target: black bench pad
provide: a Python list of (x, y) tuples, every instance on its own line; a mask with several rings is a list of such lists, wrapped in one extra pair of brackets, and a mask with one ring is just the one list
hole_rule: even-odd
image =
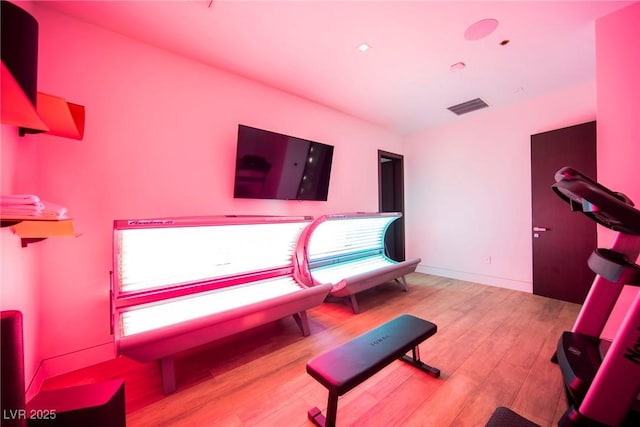
[(334, 395), (342, 395), (361, 383), (396, 359), (402, 358), (408, 351), (413, 350), (422, 342), (436, 333), (437, 328), (435, 324), (408, 314), (404, 314), (342, 345), (317, 356), (307, 363), (306, 369), (309, 374), (329, 390)]

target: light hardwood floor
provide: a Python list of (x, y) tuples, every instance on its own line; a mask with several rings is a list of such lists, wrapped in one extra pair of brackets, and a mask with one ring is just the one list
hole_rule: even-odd
[(416, 273), (407, 276), (409, 291), (405, 294), (395, 282), (359, 294), (360, 314), (354, 315), (346, 304), (327, 303), (308, 311), (311, 335), (303, 338), (291, 317), (272, 323), (177, 356), (176, 363), (178, 390), (167, 397), (162, 394), (157, 363), (140, 364), (123, 357), (47, 380), (43, 390), (113, 378), (124, 378), (128, 426), (309, 426), (306, 413), (314, 405), (326, 411), (327, 390), (305, 373), (306, 362), (321, 351), (338, 345), (402, 313), (409, 313), (433, 322), (439, 331), (420, 346), (421, 360), (442, 370), (438, 380), (400, 361), (396, 361), (339, 399), (337, 426), (483, 426), (497, 406), (507, 406), (542, 426), (555, 425), (566, 408), (559, 367), (549, 361), (561, 332), (570, 329), (579, 311), (578, 305), (511, 290)]

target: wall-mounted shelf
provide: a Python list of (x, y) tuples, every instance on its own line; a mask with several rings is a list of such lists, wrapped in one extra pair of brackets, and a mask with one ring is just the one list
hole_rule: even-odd
[(2, 218), (0, 224), (3, 227), (11, 227), (12, 231), (21, 239), (21, 246), (24, 247), (32, 243), (38, 242), (50, 237), (76, 237), (79, 235), (75, 233), (72, 219), (49, 220)]

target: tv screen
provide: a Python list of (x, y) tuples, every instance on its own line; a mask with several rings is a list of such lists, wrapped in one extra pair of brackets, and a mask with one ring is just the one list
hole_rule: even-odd
[(234, 185), (234, 198), (245, 198), (295, 200), (327, 200), (328, 190), (333, 152), (333, 146), (243, 125), (238, 125), (237, 152)]

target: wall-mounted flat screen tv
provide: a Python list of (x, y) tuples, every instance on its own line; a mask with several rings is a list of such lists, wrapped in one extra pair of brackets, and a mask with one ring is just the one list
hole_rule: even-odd
[(243, 125), (239, 125), (238, 130), (236, 163), (234, 185), (234, 198), (242, 198), (296, 200), (327, 200), (333, 153), (333, 146)]

